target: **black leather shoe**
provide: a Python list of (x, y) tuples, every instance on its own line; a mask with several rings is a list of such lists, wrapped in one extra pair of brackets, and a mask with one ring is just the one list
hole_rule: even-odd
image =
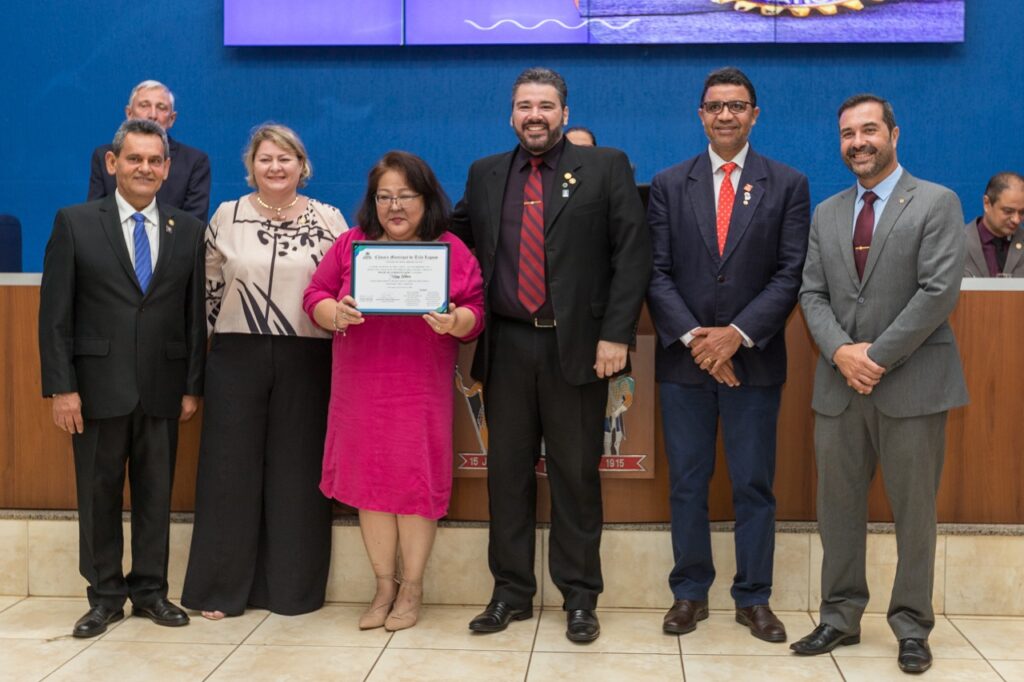
[(487, 606), (484, 611), (472, 619), (469, 624), (469, 629), (474, 632), (485, 633), (491, 633), (503, 631), (507, 628), (510, 621), (519, 621), (532, 618), (533, 614), (532, 606), (520, 609), (514, 608), (504, 601), (491, 601)]
[(677, 599), (666, 613), (663, 620), (663, 631), (668, 634), (681, 635), (694, 631), (697, 627), (697, 622), (708, 618), (708, 603), (704, 600)]
[(165, 598), (161, 598), (151, 603), (143, 605), (133, 605), (132, 616), (139, 616), (148, 618), (158, 625), (172, 627), (183, 626), (189, 624), (189, 616), (181, 609)]
[(789, 646), (798, 655), (818, 655), (830, 652), (838, 646), (860, 644), (860, 632), (850, 633), (844, 633), (829, 624), (820, 624), (808, 635)]
[(600, 626), (596, 614), (593, 610), (579, 609), (576, 609), (567, 611), (567, 625), (566, 636), (570, 641), (577, 642), (590, 642), (596, 640), (600, 634)]
[(71, 636), (78, 638), (87, 638), (97, 636), (105, 632), (109, 624), (122, 620), (124, 616), (123, 608), (112, 609), (102, 605), (97, 605), (90, 608), (88, 612), (75, 622)]
[(899, 640), (898, 666), (904, 673), (923, 673), (931, 667), (932, 661), (932, 655), (926, 639), (907, 638)]

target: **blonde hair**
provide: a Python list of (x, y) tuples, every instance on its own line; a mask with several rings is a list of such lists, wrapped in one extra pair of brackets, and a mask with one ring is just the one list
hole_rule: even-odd
[(291, 129), (285, 125), (267, 122), (254, 128), (244, 152), (242, 159), (247, 172), (246, 181), (249, 186), (255, 189), (256, 185), (253, 169), (254, 161), (258, 148), (262, 142), (268, 141), (295, 154), (301, 164), (298, 187), (304, 187), (312, 176), (312, 168), (304, 145), (298, 135)]

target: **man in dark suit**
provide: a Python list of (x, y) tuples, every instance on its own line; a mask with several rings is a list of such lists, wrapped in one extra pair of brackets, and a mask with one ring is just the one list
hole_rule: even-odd
[(989, 180), (983, 199), (983, 215), (965, 224), (964, 233), (966, 252), (964, 277), (1024, 277), (1024, 232), (1019, 228), (1024, 219), (1024, 177), (1016, 173), (1007, 171), (998, 173)]
[[(170, 171), (157, 196), (158, 201), (162, 204), (183, 210), (205, 223), (208, 216), (211, 180), (210, 165), (207, 155), (202, 151), (179, 142), (168, 135), (170, 166)], [(133, 89), (125, 110), (126, 119), (145, 119), (157, 122), (165, 131), (169, 131), (176, 121), (175, 100), (173, 93), (163, 84), (154, 80), (147, 80), (140, 83)], [(112, 149), (109, 143), (96, 148), (92, 155), (88, 195), (87, 200), (94, 200), (112, 195), (117, 183), (106, 166), (106, 155)]]
[(842, 159), (858, 179), (857, 184), (825, 200), (814, 211), (800, 297), (806, 323), (819, 349), (812, 402), (818, 483), (817, 516), (823, 551), (819, 626), (790, 647), (799, 655), (815, 655), (860, 642), (860, 621), (869, 597), (865, 570), (868, 491), (876, 466), (880, 465), (894, 518), (897, 543), (897, 566), (887, 617), (899, 643), (898, 666), (906, 673), (921, 673), (933, 662), (927, 639), (935, 623), (932, 601), (936, 544), (936, 502), (945, 451), (946, 412), (968, 401), (958, 348), (948, 319), (958, 300), (964, 260), (963, 215), (958, 197), (947, 188), (912, 177), (898, 162), (896, 148), (900, 132), (890, 103), (874, 94), (849, 97), (838, 110)]
[(566, 84), (559, 74), (544, 68), (530, 68), (521, 74), (513, 86), (511, 125), (520, 141), (514, 150), (475, 161), (469, 172), (464, 196), (454, 211), (453, 231), (476, 251), (485, 281), (487, 328), (478, 344), (472, 374), (484, 382), (489, 435), (488, 482), (490, 513), (489, 565), (495, 581), (491, 604), (469, 624), (475, 632), (498, 632), (512, 620), (530, 619), (536, 587), (534, 568), (536, 484), (534, 469), (544, 437), (552, 502), (550, 574), (564, 597), (569, 640), (588, 642), (600, 636), (595, 607), (603, 587), (599, 551), (603, 517), (599, 472), (608, 378), (625, 369), (650, 270), (649, 238), (627, 155), (615, 149), (578, 147), (564, 140), (562, 128), (568, 117)]
[[(52, 399), (54, 424), (72, 435), (80, 527), (80, 572), (88, 582), (89, 610), (73, 627), (74, 637), (92, 637), (105, 631), (109, 623), (122, 619), (125, 600), (131, 598), (134, 612), (164, 626), (187, 625), (188, 615), (166, 599), (170, 500), (179, 423), (194, 415), (202, 388), (205, 347), (203, 244), (203, 223), (184, 212), (154, 200), (169, 167), (166, 134), (156, 122), (131, 119), (122, 124), (104, 161), (118, 182), (114, 196), (58, 210), (44, 259), (39, 318), (39, 335), (43, 394)], [(132, 539), (132, 569), (126, 578), (122, 572), (123, 543), (121, 513), (126, 460), (130, 473)]]
[(710, 143), (708, 150), (653, 177), (647, 216), (651, 230), (654, 264), (648, 299), (660, 343), (656, 350), (656, 369), (670, 472), (672, 535), (675, 564), (668, 579), (675, 601), (662, 622), (665, 633), (691, 633), (708, 614), (708, 592), (714, 578), (708, 515), (708, 486), (714, 470), (718, 426), (720, 418), (734, 498), (736, 570), (731, 592), (736, 605), (736, 620), (748, 627), (754, 636), (773, 643), (786, 640), (785, 628), (769, 607), (773, 573), (775, 502), (773, 491), (777, 416), (786, 372), (785, 323), (796, 302), (809, 228), (809, 191), (806, 177), (792, 168), (755, 153), (747, 139), (759, 113), (754, 86), (738, 68), (723, 68), (708, 75), (698, 111)]

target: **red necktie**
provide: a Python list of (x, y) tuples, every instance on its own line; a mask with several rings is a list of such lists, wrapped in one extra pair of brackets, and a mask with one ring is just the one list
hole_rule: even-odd
[(543, 304), (546, 298), (544, 240), (544, 216), (542, 179), (539, 167), (543, 160), (539, 157), (531, 157), (530, 162), (532, 167), (524, 188), (524, 198), (520, 239), (518, 278), (518, 299), (530, 313), (536, 312)]
[(862, 279), (868, 257), (873, 234), (875, 218), (873, 204), (878, 197), (873, 191), (866, 191), (863, 195), (863, 206), (856, 220), (853, 238), (853, 253), (858, 277)]
[(735, 196), (735, 190), (729, 175), (737, 168), (737, 164), (732, 161), (721, 166), (724, 176), (719, 192), (719, 198), (717, 212), (717, 242), (720, 256), (724, 253)]

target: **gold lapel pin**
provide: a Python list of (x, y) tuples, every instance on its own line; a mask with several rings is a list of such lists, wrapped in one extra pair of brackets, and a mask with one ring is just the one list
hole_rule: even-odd
[(574, 177), (570, 177), (568, 180), (569, 184), (576, 184), (577, 181), (576, 180)]
[(744, 191), (748, 193), (753, 189), (752, 185), (748, 183), (743, 187)]
[(1022, 250), (1024, 247), (1019, 241), (1017, 244), (1016, 242), (1015, 248), (1018, 250)]
[(900, 204), (904, 204), (905, 203), (905, 199), (902, 197), (898, 200)]

